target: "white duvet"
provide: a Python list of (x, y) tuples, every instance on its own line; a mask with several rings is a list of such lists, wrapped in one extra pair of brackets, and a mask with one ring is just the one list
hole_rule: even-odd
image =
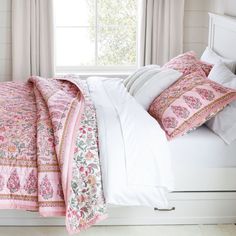
[(96, 108), (98, 127), (100, 156), (103, 181), (104, 194), (107, 204), (137, 206), (168, 207), (168, 203), (166, 195), (166, 192), (173, 189), (173, 181), (170, 158), (170, 152), (164, 131), (160, 128), (158, 124), (135, 100), (126, 90), (120, 79), (110, 79), (91, 77), (87, 80), (89, 86), (90, 92)]

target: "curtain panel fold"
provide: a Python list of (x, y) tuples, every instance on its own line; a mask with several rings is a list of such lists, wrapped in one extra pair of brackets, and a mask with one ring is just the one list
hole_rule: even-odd
[(139, 66), (142, 66), (150, 64), (157, 64), (162, 65), (168, 61), (175, 56), (183, 52), (183, 32), (184, 10), (184, 0), (141, 0), (141, 4), (140, 9), (141, 19), (139, 25)]
[(53, 0), (12, 0), (12, 71), (13, 81), (26, 81), (30, 75), (36, 75), (46, 77), (52, 77), (54, 74), (54, 43), (53, 8)]

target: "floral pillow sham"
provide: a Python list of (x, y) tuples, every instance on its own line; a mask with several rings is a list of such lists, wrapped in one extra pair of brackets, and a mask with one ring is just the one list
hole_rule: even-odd
[(236, 90), (225, 87), (215, 82), (205, 78), (204, 76), (199, 76), (199, 72), (195, 72), (179, 79), (179, 80), (163, 92), (152, 103), (149, 109), (149, 113), (156, 119), (165, 131), (166, 135), (169, 140), (182, 135), (200, 126), (214, 116), (232, 101), (236, 100)]
[(194, 51), (190, 51), (176, 57), (172, 59), (163, 66), (163, 68), (168, 68), (177, 70), (182, 73), (183, 73), (184, 76), (188, 75), (192, 73), (198, 73), (198, 75), (203, 77), (206, 78), (210, 72), (213, 66), (214, 65), (202, 61), (197, 59), (196, 53)]

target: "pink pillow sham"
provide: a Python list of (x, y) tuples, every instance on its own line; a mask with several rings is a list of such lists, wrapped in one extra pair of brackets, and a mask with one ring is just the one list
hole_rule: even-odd
[(198, 71), (187, 76), (181, 78), (174, 84), (164, 91), (154, 100), (149, 109), (149, 113), (156, 119), (165, 131), (168, 139), (170, 140), (178, 136), (184, 135), (184, 134), (201, 125), (215, 115), (227, 105), (234, 100), (236, 100), (236, 90), (224, 87), (217, 83), (198, 75)]
[(197, 59), (196, 54), (194, 51), (190, 51), (176, 57), (172, 59), (163, 66), (163, 68), (169, 68), (177, 70), (182, 73), (183, 73), (184, 76), (188, 75), (192, 73), (198, 73), (198, 75), (203, 77), (207, 77), (211, 70), (213, 66), (213, 65), (199, 60)]

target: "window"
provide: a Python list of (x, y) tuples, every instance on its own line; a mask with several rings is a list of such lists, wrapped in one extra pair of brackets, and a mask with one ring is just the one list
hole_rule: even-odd
[(137, 0), (54, 0), (55, 18), (55, 42), (56, 68), (57, 72), (72, 72), (111, 71), (113, 72), (121, 70), (126, 71), (136, 68), (137, 61), (136, 52), (137, 42), (136, 44), (137, 20)]

